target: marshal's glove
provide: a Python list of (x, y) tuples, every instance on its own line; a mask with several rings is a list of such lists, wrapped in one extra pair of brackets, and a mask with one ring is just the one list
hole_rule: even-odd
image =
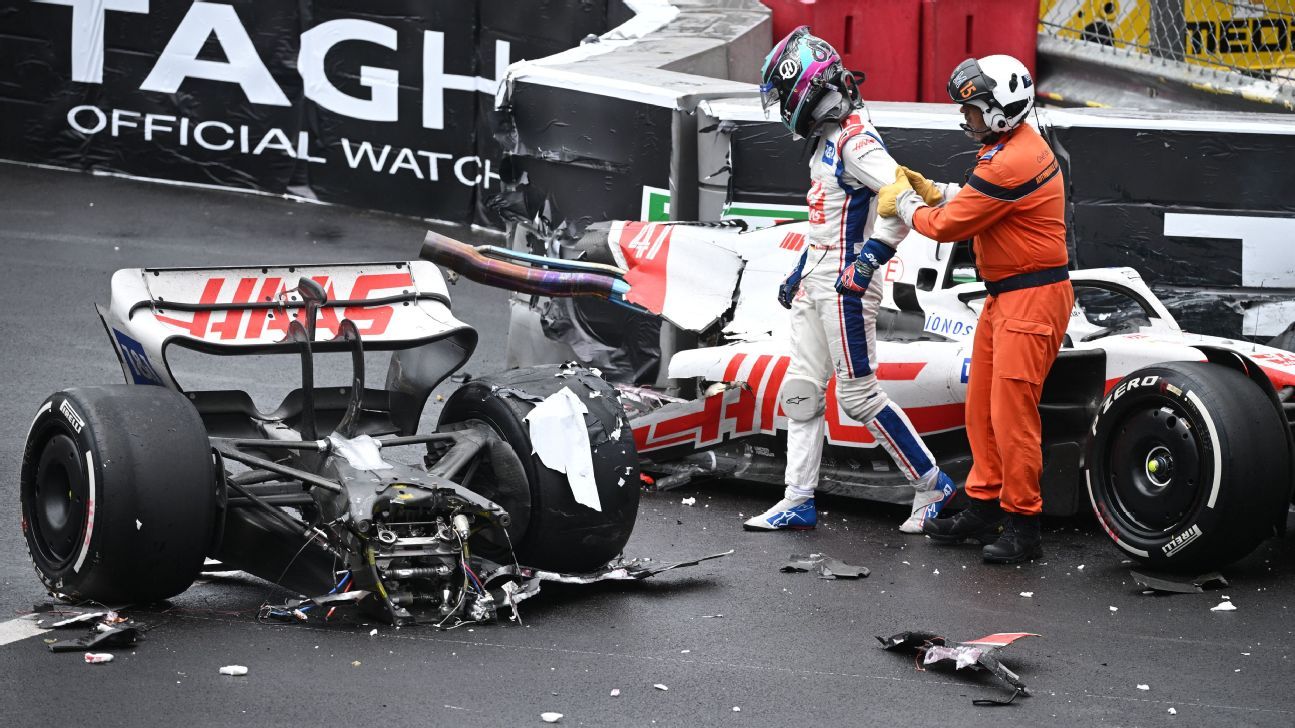
[(894, 217), (898, 215), (896, 199), (902, 192), (913, 189), (903, 167), (897, 167), (895, 182), (881, 187), (878, 191), (877, 215), (881, 217)]
[(943, 192), (935, 183), (926, 178), (920, 173), (906, 167), (901, 166), (899, 169), (903, 171), (911, 186), (928, 206), (938, 206), (943, 200)]
[(876, 271), (887, 263), (895, 253), (895, 249), (875, 239), (870, 238), (864, 244), (853, 263), (845, 266), (839, 275), (834, 288), (841, 296), (862, 297), (866, 292)]

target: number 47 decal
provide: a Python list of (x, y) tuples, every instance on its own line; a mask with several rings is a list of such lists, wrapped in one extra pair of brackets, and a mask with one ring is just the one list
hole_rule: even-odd
[(634, 256), (640, 260), (653, 260), (657, 255), (662, 247), (668, 240), (671, 229), (668, 225), (654, 225), (650, 224), (641, 226), (627, 246)]

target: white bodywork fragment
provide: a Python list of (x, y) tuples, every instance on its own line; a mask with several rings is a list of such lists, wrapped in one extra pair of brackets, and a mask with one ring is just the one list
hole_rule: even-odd
[(529, 432), (534, 450), (546, 467), (566, 474), (576, 502), (598, 511), (602, 510), (592, 464), (592, 451), (584, 416), (589, 410), (578, 396), (567, 386), (537, 404), (525, 418), (529, 425)]

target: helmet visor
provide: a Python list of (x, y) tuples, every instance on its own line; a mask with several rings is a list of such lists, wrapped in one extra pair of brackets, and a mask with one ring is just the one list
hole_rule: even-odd
[(765, 83), (760, 86), (762, 108), (767, 111), (779, 104), (781, 97), (780, 89), (773, 83)]

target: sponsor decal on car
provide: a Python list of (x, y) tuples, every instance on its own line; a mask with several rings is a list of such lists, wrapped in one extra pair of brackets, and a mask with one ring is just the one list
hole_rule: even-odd
[[(637, 425), (634, 432), (638, 452), (644, 453), (681, 445), (708, 447), (726, 439), (733, 439), (756, 434), (773, 434), (786, 425), (778, 419), (784, 415), (780, 394), (790, 361), (789, 356), (755, 355), (737, 353), (729, 362), (722, 380), (730, 382), (744, 381), (747, 386), (726, 389), (690, 403), (687, 409), (669, 418)], [(829, 382), (825, 395), (826, 438), (829, 443), (853, 447), (873, 447), (876, 442), (869, 430), (848, 417), (838, 403), (835, 378)], [(964, 426), (964, 406), (961, 402), (906, 409), (907, 413), (921, 434), (938, 432)], [(878, 365), (876, 373), (879, 379), (886, 381), (914, 381), (926, 366), (926, 362), (885, 362)], [(739, 377), (739, 372), (750, 369), (748, 374)]]
[[(262, 339), (271, 329), (285, 334), (294, 316), (304, 324), (305, 308), (300, 302), (288, 300), (293, 316), (285, 316), (282, 309), (233, 309), (222, 311), (195, 311), (187, 320), (165, 313), (165, 303), (158, 304), (157, 320), (200, 339), (226, 341)], [(234, 278), (215, 276), (205, 279), (198, 304), (217, 304), (286, 301), (289, 284), (281, 277), (269, 275)], [(330, 301), (348, 300), (357, 301), (389, 295), (413, 287), (412, 274), (406, 272), (361, 274), (356, 276), (349, 290), (342, 289), (343, 282), (326, 275), (311, 277), (324, 288)], [(325, 306), (319, 310), (317, 326), (336, 337), (342, 318), (353, 320), (362, 336), (379, 336), (386, 333), (396, 310), (392, 305), (358, 305), (344, 308), (340, 313), (337, 307)]]
[(926, 316), (923, 330), (926, 332), (959, 337), (971, 335), (974, 330), (974, 323), (954, 319), (932, 313)]
[(141, 343), (130, 337), (121, 331), (114, 328), (112, 332), (120, 350), (123, 361), (129, 370), (134, 383), (144, 385), (161, 385), (163, 380), (152, 364)]

